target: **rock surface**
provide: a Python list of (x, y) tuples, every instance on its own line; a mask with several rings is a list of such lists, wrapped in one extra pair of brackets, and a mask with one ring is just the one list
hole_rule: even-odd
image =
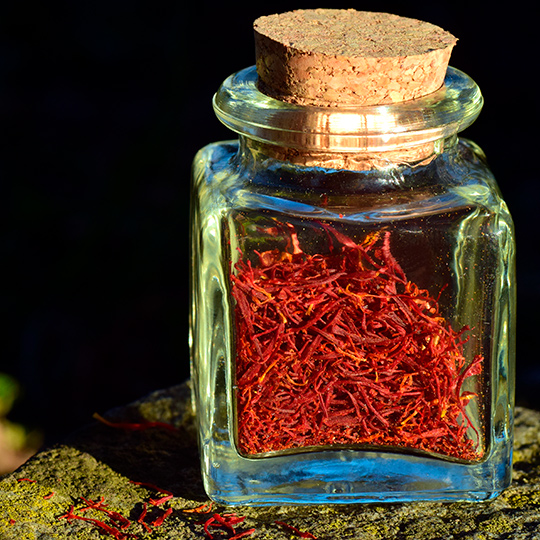
[[(194, 425), (190, 414), (188, 384), (153, 393), (139, 402), (109, 412), (105, 417), (112, 422), (167, 422), (177, 427), (174, 431), (158, 427), (142, 430), (125, 430), (109, 426), (97, 421), (82, 428), (62, 444), (43, 450), (13, 473), (0, 479), (0, 540), (104, 539), (208, 539), (203, 526), (217, 512), (237, 533), (255, 531), (241, 538), (280, 540), (298, 538), (378, 540), (437, 540), (540, 539), (540, 412), (520, 408), (516, 409), (516, 437), (514, 463), (514, 479), (511, 487), (495, 500), (487, 503), (427, 503), (383, 505), (251, 508), (239, 507), (232, 510), (216, 506), (208, 513), (208, 507), (202, 507), (199, 512), (188, 512), (208, 502), (201, 483)], [(208, 528), (216, 540), (234, 537), (233, 533), (225, 526)], [(297, 529), (290, 529), (275, 522), (283, 522)], [(298, 531), (312, 533), (300, 537)], [(239, 523), (237, 517), (246, 517)]]

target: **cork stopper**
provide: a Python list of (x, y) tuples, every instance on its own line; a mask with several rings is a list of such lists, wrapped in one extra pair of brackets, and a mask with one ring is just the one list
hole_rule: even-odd
[(256, 61), (260, 90), (271, 97), (294, 104), (324, 106), (355, 105), (380, 105), (410, 100), (432, 93), (442, 86), (452, 49), (458, 39), (436, 25), (413, 19), (384, 13), (334, 9), (300, 10), (260, 17), (254, 22)]

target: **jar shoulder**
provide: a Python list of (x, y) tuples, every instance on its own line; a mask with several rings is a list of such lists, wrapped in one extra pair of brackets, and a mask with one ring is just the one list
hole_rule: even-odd
[(487, 164), (485, 154), (478, 145), (468, 139), (460, 139), (451, 149), (436, 156), (431, 162), (417, 166), (398, 165), (379, 170), (365, 171), (336, 170), (317, 167), (304, 167), (258, 156), (246, 155), (238, 141), (225, 141), (213, 143), (201, 149), (194, 160), (193, 175), (193, 189), (212, 198), (219, 198), (230, 208), (265, 209), (285, 213), (318, 214), (323, 217), (370, 215), (368, 219), (397, 219), (416, 214), (444, 213), (461, 208), (481, 208), (484, 212), (505, 215), (511, 221), (496, 181)]

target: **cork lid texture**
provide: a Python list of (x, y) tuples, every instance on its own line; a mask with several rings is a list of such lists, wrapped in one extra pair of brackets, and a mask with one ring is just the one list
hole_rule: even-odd
[(300, 10), (260, 17), (254, 23), (256, 62), (260, 90), (270, 96), (289, 103), (326, 107), (381, 105), (406, 101), (430, 94), (442, 86), (451, 53), (457, 39), (446, 31), (432, 24), (413, 19), (385, 13), (335, 9)]

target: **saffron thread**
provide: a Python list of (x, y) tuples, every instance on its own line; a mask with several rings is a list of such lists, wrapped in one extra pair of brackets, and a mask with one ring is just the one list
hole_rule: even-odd
[(127, 430), (136, 431), (140, 431), (149, 429), (158, 428), (167, 430), (172, 431), (178, 431), (176, 427), (170, 424), (162, 422), (156, 421), (146, 421), (137, 423), (119, 422), (113, 422), (106, 419), (97, 413), (93, 413), (93, 418), (106, 425), (113, 428)]
[(305, 538), (312, 539), (316, 540), (318, 538), (312, 534), (312, 533), (300, 531), (297, 527), (291, 525), (284, 522), (279, 521), (275, 521), (274, 523), (283, 527), (292, 532), (301, 538)]

